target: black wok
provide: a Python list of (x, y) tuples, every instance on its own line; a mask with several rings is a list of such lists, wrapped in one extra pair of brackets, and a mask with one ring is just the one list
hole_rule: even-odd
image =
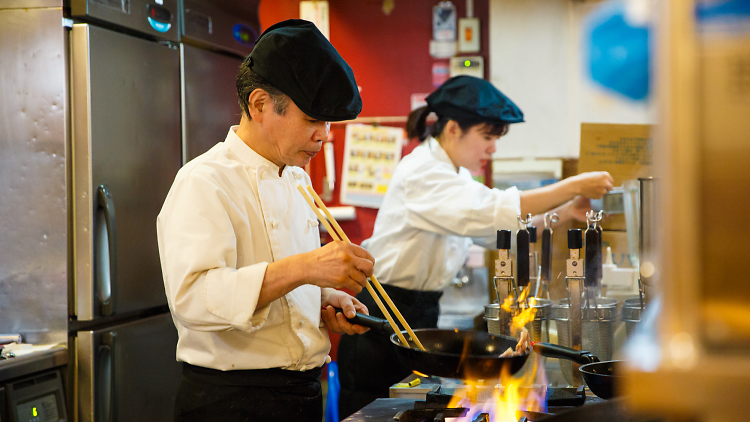
[[(410, 347), (403, 346), (395, 333), (389, 337), (402, 363), (413, 370), (424, 374), (450, 378), (467, 379), (498, 379), (504, 371), (513, 374), (520, 370), (530, 355), (530, 351), (518, 356), (503, 357), (499, 356), (509, 348), (515, 349), (518, 340), (512, 337), (490, 334), (486, 332), (433, 329), (415, 329), (414, 332), (426, 350), (422, 352), (413, 342), (406, 331), (402, 332), (409, 341)], [(571, 349), (548, 343), (535, 343), (534, 350), (544, 356), (568, 359), (583, 364), (598, 362), (597, 358), (588, 352)], [(352, 323), (368, 327), (378, 332), (387, 333), (393, 332), (389, 324), (386, 320), (357, 313), (357, 316), (348, 320)]]
[(591, 391), (599, 397), (605, 399), (609, 399), (616, 396), (615, 385), (621, 381), (622, 377), (618, 375), (618, 370), (623, 361), (606, 361), (604, 362), (597, 362), (584, 365), (579, 368), (582, 374), (584, 381)]
[[(592, 359), (588, 362), (580, 358), (581, 354), (589, 352), (584, 352), (558, 345), (550, 345), (554, 347), (545, 347), (545, 351), (538, 351), (544, 356), (570, 360), (582, 365), (579, 369), (586, 384), (593, 393), (599, 397), (605, 399), (609, 399), (615, 397), (615, 384), (620, 382), (621, 378), (617, 371), (623, 361), (608, 361), (600, 362), (598, 358), (589, 354)], [(537, 343), (533, 349), (537, 350)]]

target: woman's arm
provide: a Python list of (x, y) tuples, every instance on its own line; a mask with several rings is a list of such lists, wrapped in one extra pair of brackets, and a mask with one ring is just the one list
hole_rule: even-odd
[(613, 189), (613, 180), (609, 173), (603, 171), (601, 172), (589, 172), (580, 174), (563, 180), (557, 183), (544, 187), (521, 192), (521, 214), (525, 215), (530, 212), (532, 215), (543, 213), (580, 195), (585, 198), (598, 199), (609, 191)]

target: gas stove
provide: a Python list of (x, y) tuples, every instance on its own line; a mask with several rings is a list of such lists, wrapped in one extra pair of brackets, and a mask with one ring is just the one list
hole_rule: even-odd
[[(467, 422), (492, 422), (490, 414), (476, 411), (472, 412), (469, 406), (448, 408), (449, 404), (456, 399), (468, 398), (470, 402), (482, 407), (481, 395), (483, 389), (474, 387), (454, 389), (445, 387), (439, 384), (433, 384), (425, 383), (423, 388), (429, 386), (430, 390), (425, 393), (424, 400), (412, 398), (400, 398), (378, 399), (347, 418), (345, 422), (421, 422), (444, 421), (448, 418), (468, 417)], [(549, 387), (549, 392), (547, 412), (541, 413), (518, 410), (515, 418), (520, 421), (533, 421), (543, 417), (572, 409), (586, 401), (583, 388), (560, 389)], [(588, 401), (592, 403), (602, 401), (592, 396)], [(551, 405), (549, 399), (553, 400)]]

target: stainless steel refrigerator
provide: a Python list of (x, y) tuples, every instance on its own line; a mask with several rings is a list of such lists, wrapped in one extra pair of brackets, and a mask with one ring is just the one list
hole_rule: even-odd
[(71, 176), (73, 279), (72, 299), (71, 348), (76, 357), (76, 412), (78, 421), (171, 421), (181, 369), (175, 358), (177, 333), (168, 312), (157, 246), (156, 219), (181, 163), (180, 104), (180, 56), (177, 42), (177, 0), (166, 0), (155, 3), (143, 0), (73, 0), (71, 4), (71, 16), (75, 22), (69, 34), (71, 105)]
[(258, 0), (243, 2), (243, 9), (227, 11), (210, 2), (195, 0), (182, 0), (181, 6), (180, 56), (181, 60), (183, 163), (189, 161), (208, 150), (217, 143), (224, 141), (230, 126), (239, 124), (241, 115), (236, 88), (236, 76), (243, 59), (251, 52), (259, 31), (259, 24), (257, 12)]

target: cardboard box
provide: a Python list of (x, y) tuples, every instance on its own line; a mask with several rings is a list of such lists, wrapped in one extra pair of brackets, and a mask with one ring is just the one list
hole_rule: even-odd
[[(652, 125), (604, 124), (581, 123), (581, 134), (580, 157), (578, 163), (578, 172), (601, 171), (607, 171), (613, 176), (615, 188), (621, 186), (623, 181), (652, 176)], [(610, 215), (601, 225), (606, 230), (626, 230), (624, 214)]]

